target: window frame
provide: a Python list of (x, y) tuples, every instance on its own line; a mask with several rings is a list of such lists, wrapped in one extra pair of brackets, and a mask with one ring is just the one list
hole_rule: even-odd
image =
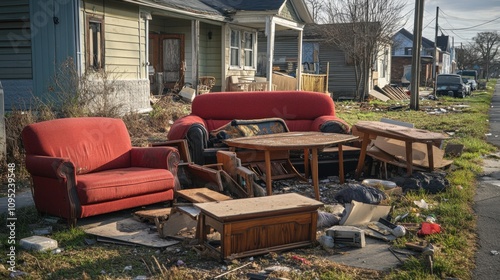
[[(230, 29), (230, 33), (229, 44), (230, 48), (229, 57), (229, 62), (230, 68), (239, 69), (241, 68), (241, 31), (234, 29)], [(237, 45), (238, 46), (233, 46), (233, 32), (238, 35), (238, 37), (236, 41)], [(236, 63), (238, 64), (233, 64), (233, 51), (236, 51), (236, 58), (237, 56)]]
[(405, 47), (404, 53), (406, 54), (404, 55), (413, 55), (413, 47)]
[[(230, 28), (229, 49), (229, 68), (236, 70), (256, 70), (257, 58), (257, 33), (254, 31), (243, 30)], [(252, 40), (251, 44), (251, 48), (246, 48), (245, 44), (247, 35), (250, 35)], [(238, 34), (237, 42), (238, 46), (232, 45), (232, 38), (233, 34)], [(233, 56), (233, 52), (237, 52), (237, 64), (232, 64), (235, 62), (232, 60)], [(250, 59), (251, 65), (247, 65), (247, 56), (251, 57)]]
[[(86, 54), (86, 68), (91, 69), (95, 71), (104, 70), (105, 66), (105, 40), (104, 33), (105, 35), (104, 26), (104, 21), (103, 17), (94, 16), (90, 16), (86, 18), (86, 36), (85, 40)], [(94, 65), (93, 53), (95, 52), (94, 47), (93, 40), (91, 40), (91, 36), (93, 37), (94, 32), (90, 32), (91, 25), (96, 23), (100, 25), (100, 32), (99, 37), (100, 41), (97, 46), (100, 52), (100, 65)]]
[[(255, 57), (256, 43), (256, 34), (253, 32), (244, 31), (243, 34), (243, 42), (242, 47), (243, 59), (243, 65), (244, 69), (252, 69), (250, 70), (256, 69), (255, 65), (256, 61)], [(246, 35), (250, 35), (252, 40), (250, 49), (246, 47)], [(248, 56), (249, 54), (250, 58), (251, 65), (247, 65), (247, 54)]]

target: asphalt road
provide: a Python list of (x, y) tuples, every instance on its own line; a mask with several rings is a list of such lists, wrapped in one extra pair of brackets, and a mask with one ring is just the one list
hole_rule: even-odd
[[(483, 166), (483, 175), (479, 178), (474, 207), (477, 216), (478, 242), (478, 250), (475, 257), (476, 268), (473, 273), (472, 279), (486, 280), (493, 279), (499, 279), (500, 271), (500, 152), (494, 157), (489, 157), (485, 159)], [(489, 113), (490, 133), (487, 138), (488, 142), (500, 148), (500, 82), (496, 85)]]

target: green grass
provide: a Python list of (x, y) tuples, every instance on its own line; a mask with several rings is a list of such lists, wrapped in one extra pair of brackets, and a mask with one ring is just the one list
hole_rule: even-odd
[[(295, 271), (282, 277), (293, 279), (440, 279), (447, 278), (471, 279), (476, 242), (475, 226), (476, 222), (472, 207), (476, 186), (476, 177), (481, 171), (482, 157), (496, 151), (496, 148), (486, 142), (486, 134), (488, 130), (488, 112), (491, 98), (496, 80), (491, 80), (488, 85), (487, 90), (474, 92), (472, 96), (464, 99), (442, 98), (437, 101), (419, 100), (420, 111), (409, 110), (408, 102), (380, 102), (376, 101), (364, 103), (340, 102), (336, 103), (336, 114), (352, 125), (361, 120), (377, 120), (387, 118), (414, 123), (415, 127), (438, 132), (448, 132), (451, 136), (447, 143), (456, 143), (465, 145), (464, 151), (460, 157), (454, 159), (454, 168), (446, 174), (451, 186), (444, 192), (432, 195), (421, 191), (409, 193), (395, 202), (395, 214), (411, 213), (407, 221), (418, 223), (424, 220), (427, 215), (433, 214), (443, 229), (442, 233), (424, 237), (437, 247), (434, 260), (434, 275), (430, 274), (425, 259), (418, 257), (411, 258), (403, 265), (388, 273), (373, 272), (369, 273), (335, 264), (323, 264), (321, 255), (313, 257), (314, 265), (299, 272)], [(104, 244), (86, 245), (86, 238), (94, 238), (85, 234), (81, 228), (68, 229), (65, 224), (55, 224), (53, 233), (49, 237), (56, 239), (64, 250), (59, 254), (33, 252), (16, 249), (17, 268), (29, 274), (22, 279), (131, 279), (139, 275), (146, 275), (152, 279), (208, 279), (216, 271), (222, 272), (220, 262), (198, 256), (192, 251), (160, 253), (153, 249), (145, 247), (132, 247)], [(16, 240), (30, 236), (32, 228), (45, 223), (33, 207), (17, 209), (18, 220), (16, 226)], [(3, 226), (0, 230), (0, 240), (2, 247), (0, 258), (6, 269), (6, 255), (10, 246), (7, 242), (8, 230)], [(204, 267), (190, 270), (174, 265), (179, 258), (187, 263), (196, 262)], [(416, 208), (413, 201), (423, 199), (434, 206), (426, 210)], [(395, 245), (403, 247), (405, 242), (418, 240), (416, 236), (408, 235), (395, 241)], [(8, 277), (8, 271), (1, 269), (0, 278)], [(263, 266), (269, 261), (265, 258), (257, 259)], [(228, 275), (225, 279), (240, 279), (236, 275)], [(229, 270), (242, 264), (228, 264)], [(123, 270), (127, 266), (133, 266), (133, 272)], [(7, 216), (1, 215), (1, 220), (6, 221)], [(283, 257), (285, 262), (288, 258), (286, 253)], [(435, 114), (440, 111), (447, 113)], [(206, 270), (213, 270), (211, 274)]]

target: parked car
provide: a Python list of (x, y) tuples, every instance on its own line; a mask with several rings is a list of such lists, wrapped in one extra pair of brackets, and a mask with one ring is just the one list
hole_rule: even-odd
[(467, 78), (471, 87), (471, 91), (473, 91), (477, 89), (478, 83), (477, 85), (478, 74), (476, 70), (459, 70), (457, 73), (457, 74), (463, 76), (461, 77)]
[(470, 83), (468, 79), (464, 77), (462, 77), (462, 80), (465, 85), (466, 88), (465, 93), (466, 96), (470, 96), (472, 91), (472, 88)]
[(468, 79), (468, 82), (471, 88), (471, 91), (473, 91), (477, 89), (478, 85), (476, 80), (472, 79)]
[(456, 74), (439, 74), (436, 79), (436, 96), (451, 96), (456, 97), (463, 98), (467, 95), (468, 87), (463, 81), (461, 76)]

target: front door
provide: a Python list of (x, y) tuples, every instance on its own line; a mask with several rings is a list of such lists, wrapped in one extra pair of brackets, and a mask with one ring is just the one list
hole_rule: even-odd
[(180, 34), (150, 34), (149, 37), (150, 42), (149, 45), (149, 50), (151, 65), (154, 67), (155, 73), (159, 73), (162, 75), (155, 75), (155, 78), (159, 78), (164, 79), (161, 81), (155, 81), (163, 83), (163, 87), (168, 91), (177, 91), (181, 89), (184, 83), (184, 73), (185, 69), (184, 54), (184, 35)]

